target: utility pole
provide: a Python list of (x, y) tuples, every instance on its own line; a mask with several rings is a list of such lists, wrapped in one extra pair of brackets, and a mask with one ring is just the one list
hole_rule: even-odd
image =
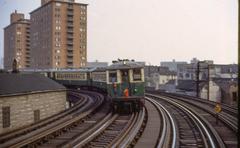
[[(199, 80), (200, 69), (207, 69), (205, 68), (201, 68), (200, 65), (202, 63), (206, 63), (206, 61), (198, 61), (197, 64), (196, 77), (196, 97), (199, 98), (199, 88), (200, 78)], [(209, 84), (208, 85), (209, 87)]]
[(198, 61), (197, 64), (196, 77), (196, 97), (199, 98), (199, 77), (200, 65), (200, 61)]
[(208, 94), (207, 99), (210, 100), (210, 84), (211, 78), (210, 71), (212, 67), (212, 65), (210, 64), (208, 64)]
[(208, 89), (207, 100), (211, 99), (210, 98), (210, 65), (208, 63)]

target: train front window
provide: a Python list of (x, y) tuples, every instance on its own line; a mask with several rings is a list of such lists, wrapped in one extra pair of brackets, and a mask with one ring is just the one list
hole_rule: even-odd
[(121, 78), (122, 76), (122, 82), (128, 82), (128, 70), (122, 70), (121, 75), (122, 73)]
[(117, 72), (109, 72), (109, 82), (113, 83), (116, 82), (117, 82)]
[(141, 69), (133, 69), (133, 81), (141, 81)]

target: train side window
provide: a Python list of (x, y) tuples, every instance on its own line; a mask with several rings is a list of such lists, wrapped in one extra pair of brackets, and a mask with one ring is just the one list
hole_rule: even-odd
[(133, 81), (141, 81), (141, 69), (133, 69)]
[(117, 72), (110, 72), (109, 75), (109, 82), (110, 82), (112, 83), (117, 82)]

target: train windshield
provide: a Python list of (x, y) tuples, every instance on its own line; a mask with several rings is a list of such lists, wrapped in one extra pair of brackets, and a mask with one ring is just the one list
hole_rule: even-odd
[(117, 82), (117, 72), (109, 72), (109, 82), (113, 83), (116, 82)]
[(141, 69), (133, 69), (133, 81), (141, 81)]

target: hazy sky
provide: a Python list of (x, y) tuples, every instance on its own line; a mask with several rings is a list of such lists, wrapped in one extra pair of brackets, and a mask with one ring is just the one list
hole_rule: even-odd
[[(96, 60), (109, 62), (118, 58), (125, 58), (134, 59), (140, 61), (145, 61), (152, 64), (159, 65), (160, 61), (169, 61), (173, 59), (181, 61), (189, 61), (191, 58), (196, 57), (201, 60), (214, 60), (215, 63), (237, 63), (237, 59), (238, 7), (237, 0), (83, 0), (79, 1), (75, 1), (88, 3), (88, 61), (92, 61)], [(25, 13), (29, 19), (28, 13), (36, 8), (40, 5), (40, 0), (0, 0), (0, 29), (0, 57), (3, 56), (3, 28), (9, 24), (10, 20), (10, 13), (16, 9), (20, 12)]]

